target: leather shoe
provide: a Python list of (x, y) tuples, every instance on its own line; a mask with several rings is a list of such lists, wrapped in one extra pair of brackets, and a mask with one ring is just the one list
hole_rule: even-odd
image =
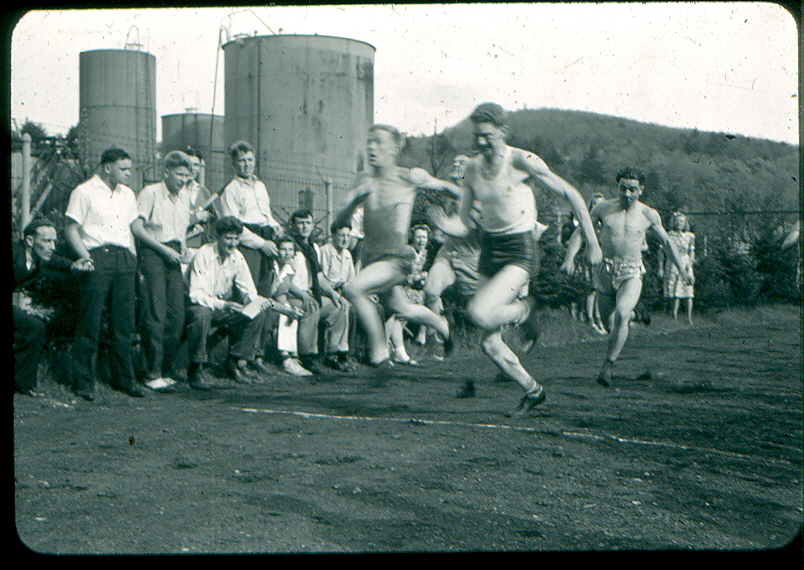
[(204, 370), (200, 366), (196, 369), (188, 372), (188, 382), (191, 388), (199, 390), (211, 390), (212, 387), (207, 378)]
[(75, 395), (85, 400), (86, 401), (90, 402), (94, 401), (95, 397), (93, 392), (89, 391), (77, 391), (76, 390)]
[(236, 360), (230, 358), (227, 362), (228, 371), (232, 379), (236, 382), (242, 384), (253, 384), (253, 379), (249, 371), (245, 360)]
[(146, 396), (145, 391), (138, 386), (133, 384), (123, 388), (121, 391), (131, 397), (142, 398)]

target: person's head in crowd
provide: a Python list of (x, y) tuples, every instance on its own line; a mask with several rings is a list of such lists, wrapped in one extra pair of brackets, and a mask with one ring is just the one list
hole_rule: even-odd
[(464, 178), (464, 173), (466, 164), (469, 160), (469, 157), (463, 154), (457, 154), (453, 159), (452, 167), (449, 176), (453, 181), (457, 181)]
[(192, 167), (192, 180), (196, 180), (198, 179), (203, 161), (203, 156), (196, 148), (189, 146), (184, 150), (185, 154), (189, 157)]
[(163, 177), (165, 185), (171, 193), (176, 194), (193, 178), (193, 167), (189, 156), (181, 151), (171, 151), (165, 156), (164, 163), (164, 173)]
[(296, 245), (294, 240), (289, 236), (283, 236), (277, 239), (276, 243), (278, 251), (278, 260), (281, 265), (285, 265), (292, 262), (296, 253)]
[(113, 189), (119, 184), (126, 185), (131, 176), (132, 166), (132, 160), (130, 155), (124, 150), (118, 147), (112, 147), (107, 149), (102, 153), (100, 161), (100, 176)]
[(310, 238), (315, 228), (315, 224), (312, 211), (307, 208), (300, 208), (292, 213), (289, 219), (290, 229), (299, 236), (304, 239)]
[(217, 235), (217, 241), (220, 253), (227, 255), (238, 248), (243, 231), (243, 225), (240, 220), (232, 216), (225, 216), (218, 219), (215, 224), (215, 231)]
[(411, 244), (416, 250), (420, 252), (427, 247), (430, 236), (429, 226), (422, 224), (414, 226), (411, 230)]
[(690, 231), (690, 224), (688, 219), (686, 215), (682, 212), (673, 212), (672, 218), (671, 229), (679, 232)]
[(45, 218), (35, 218), (23, 229), (23, 238), (25, 245), (32, 253), (36, 257), (43, 261), (49, 260), (55, 251), (57, 240), (57, 231), (53, 223), (49, 220)]
[(590, 199), (589, 208), (590, 212), (599, 202), (605, 201), (605, 196), (601, 193), (594, 193)]
[(229, 152), (235, 172), (238, 177), (247, 179), (251, 177), (254, 173), (256, 165), (256, 160), (253, 147), (249, 142), (240, 140), (232, 143), (229, 148)]
[(339, 252), (350, 247), (352, 239), (352, 231), (351, 224), (347, 222), (343, 222), (339, 224), (333, 224), (330, 229), (332, 243), (335, 248)]

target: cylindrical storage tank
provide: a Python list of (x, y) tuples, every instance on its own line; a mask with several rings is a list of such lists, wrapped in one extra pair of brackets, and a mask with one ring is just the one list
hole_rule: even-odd
[[(329, 36), (273, 35), (239, 38), (225, 44), (225, 98), (224, 129), (227, 146), (237, 140), (246, 140), (254, 146), (257, 160), (257, 175), (267, 186), (275, 212), (282, 221), (298, 207), (301, 193), (309, 189), (314, 192), (314, 213), (317, 221), (325, 220), (327, 209), (325, 181), (331, 180), (335, 207), (341, 203), (358, 169), (362, 169), (365, 162), (367, 130), (372, 125), (374, 88), (373, 71), (375, 47), (362, 41)], [(227, 160), (227, 172), (232, 173), (231, 161)]]
[(90, 169), (97, 167), (103, 150), (117, 145), (132, 156), (132, 174), (129, 184), (137, 193), (144, 185), (159, 179), (161, 175), (156, 158), (156, 60), (153, 55), (142, 51), (109, 49), (80, 52), (79, 60), (80, 64), (79, 119), (79, 143), (83, 164)]
[(189, 146), (200, 152), (203, 157), (205, 165), (204, 174), (205, 178), (204, 182), (206, 187), (213, 192), (220, 191), (227, 180), (226, 162), (228, 162), (224, 134), (224, 119), (222, 115), (195, 113), (162, 115), (162, 156), (173, 150), (184, 150)]

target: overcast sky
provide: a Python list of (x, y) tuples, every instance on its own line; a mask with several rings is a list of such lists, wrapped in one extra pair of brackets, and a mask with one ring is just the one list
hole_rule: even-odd
[[(397, 5), (176, 9), (37, 11), (25, 13), (12, 34), (11, 114), (20, 126), (27, 118), (42, 124), (50, 134), (64, 133), (79, 120), (79, 52), (94, 49), (121, 49), (137, 42), (157, 59), (157, 117), (194, 108), (203, 113), (223, 113), (223, 53), (218, 40), (238, 33), (335, 35), (368, 42), (375, 47), (375, 121), (394, 124), (410, 134), (430, 134), (459, 122), (480, 102), (495, 101), (510, 109), (547, 107), (603, 113), (663, 125), (738, 134), (798, 144), (797, 32), (794, 17), (773, 3), (698, 3)], [(216, 94), (214, 98), (216, 60), (220, 55)]]

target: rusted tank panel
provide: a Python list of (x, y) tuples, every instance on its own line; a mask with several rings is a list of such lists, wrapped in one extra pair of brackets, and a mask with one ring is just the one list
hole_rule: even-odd
[(133, 167), (130, 185), (136, 191), (160, 176), (156, 162), (156, 95), (155, 82), (156, 60), (152, 54), (133, 50), (110, 50), (82, 51), (79, 56), (80, 91), (79, 142), (83, 163), (90, 168), (97, 166), (102, 152), (108, 147), (119, 146), (132, 156)]
[[(374, 116), (374, 47), (362, 41), (326, 36), (273, 35), (239, 38), (224, 45), (225, 61), (225, 107), (224, 132), (227, 145), (236, 140), (247, 140), (254, 146), (258, 161), (257, 174), (267, 185), (275, 209), (281, 217), (298, 207), (301, 193), (308, 189), (314, 190), (316, 217), (321, 219), (326, 211), (325, 180), (332, 180), (334, 204), (340, 203), (355, 175), (364, 162), (366, 135)], [(227, 172), (231, 173), (231, 165), (227, 161)]]
[(228, 161), (224, 139), (224, 119), (222, 115), (217, 115), (197, 113), (162, 115), (162, 142), (161, 147), (163, 155), (172, 150), (183, 150), (190, 146), (199, 151), (203, 156), (205, 164), (205, 185), (211, 190), (216, 192), (222, 188), (225, 183), (226, 177), (225, 165)]

